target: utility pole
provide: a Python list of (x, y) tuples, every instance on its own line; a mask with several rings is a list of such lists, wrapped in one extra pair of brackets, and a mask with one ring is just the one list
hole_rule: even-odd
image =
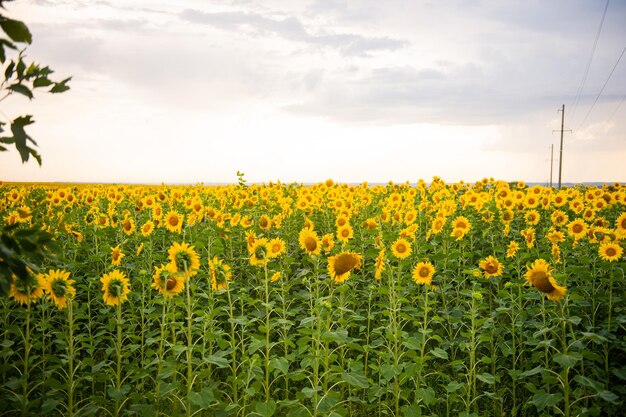
[[(563, 138), (565, 130), (564, 129), (564, 119), (565, 105), (563, 104), (561, 109), (557, 110), (557, 112), (561, 111), (562, 115), (562, 120), (560, 132), (561, 133), (560, 144), (559, 168), (558, 185), (559, 190), (561, 187), (562, 172), (563, 150)], [(571, 129), (567, 131), (571, 132)]]

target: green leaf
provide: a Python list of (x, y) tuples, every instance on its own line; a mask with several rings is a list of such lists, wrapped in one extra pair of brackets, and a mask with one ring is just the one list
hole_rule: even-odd
[(573, 380), (584, 386), (590, 387), (591, 388), (595, 390), (593, 391), (599, 392), (603, 390), (604, 390), (604, 385), (601, 383), (584, 376), (580, 375), (576, 375)]
[(461, 388), (465, 386), (465, 384), (454, 381), (452, 381), (447, 385), (446, 389), (448, 393), (452, 393), (455, 392)]
[(575, 365), (578, 361), (582, 359), (581, 355), (577, 353), (571, 353), (567, 354), (561, 353), (557, 353), (553, 358), (555, 362), (559, 363), (562, 367), (566, 368), (570, 368)]
[(66, 91), (70, 89), (70, 87), (66, 84), (71, 80), (72, 76), (62, 81), (54, 83), (54, 86), (48, 91), (51, 93), (61, 93)]
[(421, 341), (414, 337), (412, 337), (407, 339), (402, 342), (403, 346), (409, 349), (414, 350), (420, 350), (421, 348)]
[(212, 390), (207, 388), (208, 389), (204, 389), (199, 393), (193, 392), (189, 394), (189, 399), (191, 403), (197, 406), (202, 409), (209, 409), (214, 399), (214, 395)]
[(619, 397), (611, 391), (604, 390), (599, 393), (600, 397), (606, 401), (607, 401), (613, 404), (619, 404), (619, 400), (618, 402)]
[(268, 402), (260, 402), (256, 403), (255, 408), (255, 412), (259, 414), (264, 417), (271, 417), (274, 413), (276, 409), (276, 405), (275, 401), (271, 400), (266, 401)]
[(45, 87), (49, 86), (53, 84), (53, 82), (47, 78), (43, 77), (41, 77), (34, 80), (33, 85), (34, 88)]
[(561, 401), (562, 397), (562, 393), (552, 394), (548, 394), (545, 390), (541, 389), (536, 392), (533, 397), (530, 401), (530, 403), (536, 406), (539, 411), (542, 411), (544, 408), (553, 406), (557, 404)]
[(27, 26), (23, 22), (11, 19), (8, 19), (3, 17), (0, 21), (0, 26), (4, 31), (13, 41), (18, 42), (26, 43), (30, 44), (32, 41), (32, 36)]
[(448, 353), (444, 350), (440, 348), (435, 348), (430, 351), (431, 354), (436, 357), (442, 359), (447, 360), (448, 358)]
[(540, 366), (538, 366), (530, 370), (522, 372), (520, 375), (520, 378), (523, 378), (535, 375), (541, 373), (543, 370), (544, 369)]
[(497, 381), (496, 380), (495, 376), (489, 373), (482, 373), (476, 375), (476, 378), (485, 383), (490, 384), (490, 385), (495, 383)]
[(226, 358), (214, 355), (208, 355), (205, 359), (207, 360), (206, 361), (217, 366), (221, 368), (227, 367), (229, 366), (229, 362)]
[(33, 98), (33, 95), (29, 88), (24, 85), (20, 84), (15, 84), (8, 86), (7, 89), (23, 95), (31, 99)]
[(425, 388), (419, 388), (417, 391), (417, 396), (422, 399), (425, 405), (429, 406), (429, 405), (433, 403), (436, 397), (435, 391), (432, 387), (429, 387)]
[(286, 358), (282, 357), (275, 357), (270, 360), (270, 364), (273, 369), (277, 369), (286, 375), (289, 371), (289, 362)]
[(413, 405), (409, 405), (402, 408), (402, 416), (405, 417), (418, 417), (422, 416), (421, 408), (416, 404), (411, 404)]
[(342, 379), (347, 382), (352, 386), (359, 388), (365, 389), (369, 387), (369, 381), (365, 375), (353, 372), (351, 373), (342, 373)]

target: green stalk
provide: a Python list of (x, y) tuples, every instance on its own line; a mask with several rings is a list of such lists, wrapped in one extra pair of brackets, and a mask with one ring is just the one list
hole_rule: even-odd
[[(115, 384), (115, 388), (119, 394), (121, 387), (122, 357), (122, 313), (121, 306), (122, 302), (118, 298), (118, 302), (116, 306), (117, 318), (116, 327), (117, 325), (116, 352), (116, 363)], [(115, 417), (119, 417), (120, 405), (119, 400), (115, 400), (115, 408), (114, 413)]]
[[(31, 307), (30, 292), (27, 294), (27, 303), (25, 323), (24, 344), (23, 380), (22, 387), (22, 405), (21, 416), (26, 417), (28, 414), (28, 410), (29, 376), (29, 359), (31, 347), (30, 342), (30, 321)], [(30, 287), (26, 290), (30, 291)]]
[(68, 353), (68, 393), (67, 416), (72, 417), (74, 414), (74, 346), (74, 331), (73, 308), (73, 303), (71, 297), (68, 297), (67, 306), (68, 332), (68, 343), (67, 347)]
[(229, 306), (230, 335), (230, 339), (232, 350), (232, 357), (231, 366), (232, 380), (231, 385), (233, 402), (236, 403), (238, 402), (237, 377), (237, 347), (235, 321), (234, 322), (233, 307), (232, 300), (230, 291), (230, 286), (226, 286)]
[(269, 281), (267, 269), (267, 261), (264, 265), (264, 274), (265, 308), (265, 377), (265, 400), (267, 403), (270, 399), (270, 369), (269, 365), (270, 359), (270, 315), (271, 313), (269, 303)]
[(190, 395), (192, 392), (193, 381), (192, 366), (192, 350), (193, 346), (192, 333), (192, 314), (190, 290), (190, 280), (186, 262), (184, 262), (184, 267), (186, 286), (186, 296), (187, 330), (187, 346), (186, 353), (187, 369), (186, 384), (187, 391), (185, 401), (186, 416), (191, 417), (191, 408)]

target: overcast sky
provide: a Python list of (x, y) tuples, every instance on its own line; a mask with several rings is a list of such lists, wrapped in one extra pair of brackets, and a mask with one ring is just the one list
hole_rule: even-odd
[(34, 162), (22, 165), (16, 151), (0, 153), (0, 181), (136, 182), (153, 183), (236, 182), (236, 170), (244, 171), (249, 181), (315, 182), (330, 178), (343, 182), (429, 181), (435, 174), (448, 181), (476, 181), (484, 177), (546, 183), (550, 174), (550, 146), (554, 144), (554, 182), (558, 174), (558, 152), (561, 115), (556, 111), (565, 103), (565, 132), (563, 182), (626, 181), (626, 56), (617, 66), (593, 109), (589, 111), (626, 45), (626, 1), (611, 0), (582, 91), (581, 86), (606, 4), (604, 0), (435, 1), (417, 0), (264, 0), (254, 1), (168, 0), (86, 1), (20, 0), (5, 3), (5, 15), (26, 22), (34, 36), (27, 57), (54, 68), (57, 81), (72, 75), (71, 91), (56, 95), (40, 93), (33, 102), (13, 95), (0, 103), (0, 114), (5, 121), (26, 113), (35, 115), (36, 124), (29, 129), (43, 157), (42, 168)]

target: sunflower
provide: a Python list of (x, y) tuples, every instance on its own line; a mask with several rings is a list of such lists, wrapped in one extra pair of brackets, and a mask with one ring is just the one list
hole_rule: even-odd
[(251, 247), (249, 251), (250, 255), (250, 259), (249, 260), (251, 265), (260, 267), (265, 265), (269, 260), (269, 255), (270, 249), (266, 238), (260, 238), (255, 240)]
[(101, 277), (103, 296), (105, 304), (111, 306), (115, 306), (127, 300), (130, 292), (130, 284), (128, 279), (123, 272), (114, 269), (111, 273), (105, 274)]
[(399, 238), (391, 245), (391, 250), (394, 256), (399, 259), (404, 259), (408, 257), (412, 252), (412, 250), (410, 242), (403, 238)]
[(269, 258), (275, 258), (285, 253), (286, 249), (286, 244), (282, 239), (278, 238), (274, 238), (268, 242), (269, 251), (267, 255), (268, 255)]
[(479, 267), (483, 272), (483, 273), (486, 278), (495, 277), (501, 276), (503, 272), (503, 267), (502, 263), (500, 263), (498, 259), (490, 255), (486, 258), (479, 261)]
[(168, 230), (172, 232), (181, 233), (184, 219), (184, 216), (174, 210), (172, 210), (166, 214), (165, 219), (165, 226)]
[(267, 215), (263, 214), (260, 218), (258, 223), (260, 228), (264, 230), (268, 230), (270, 229), (272, 224), (270, 219)]
[(275, 282), (279, 280), (281, 277), (281, 272), (279, 271), (273, 274), (270, 279), (272, 281), (270, 282)]
[(154, 283), (151, 285), (166, 297), (171, 298), (183, 291), (185, 283), (185, 275), (177, 271), (173, 264), (169, 263), (160, 267), (155, 267), (155, 273), (153, 277)]
[(9, 292), (9, 297), (20, 304), (26, 305), (29, 303), (34, 303), (43, 296), (44, 292), (43, 288), (44, 282), (44, 276), (41, 274), (34, 275), (29, 272), (26, 278), (19, 278), (12, 274), (12, 280)]
[(141, 232), (142, 236), (147, 237), (153, 232), (155, 226), (153, 222), (151, 220), (147, 220), (141, 227)]
[(252, 246), (253, 246), (257, 238), (255, 234), (252, 230), (246, 232), (246, 236), (245, 237), (248, 251), (250, 252), (252, 250)]
[(360, 269), (362, 259), (362, 255), (352, 252), (344, 252), (328, 258), (328, 271), (331, 278), (335, 283), (343, 283), (348, 279), (352, 270), (356, 269)]
[(144, 247), (144, 243), (142, 241), (138, 247), (137, 246), (136, 252), (136, 256), (139, 256), (141, 253)]
[(377, 228), (379, 226), (378, 223), (375, 218), (368, 218), (368, 219), (362, 222), (362, 227), (363, 227), (370, 230)]
[(122, 258), (126, 255), (123, 254), (121, 250), (120, 245), (118, 245), (112, 249), (111, 256), (112, 259), (111, 264), (114, 266), (119, 266), (121, 263)]
[(189, 277), (195, 276), (200, 266), (200, 262), (198, 254), (195, 251), (193, 246), (190, 246), (184, 242), (180, 244), (176, 242), (168, 249), (168, 257), (173, 265), (176, 272), (184, 273), (186, 268)]
[(526, 222), (529, 226), (533, 226), (538, 224), (540, 220), (540, 215), (538, 211), (536, 210), (530, 210), (528, 211), (527, 211), (524, 217)]
[(133, 219), (129, 217), (126, 217), (122, 222), (122, 228), (124, 233), (129, 236), (135, 231), (136, 227), (135, 228), (135, 223)]
[(568, 223), (568, 234), (574, 238), (574, 240), (578, 240), (584, 237), (588, 230), (588, 226), (582, 219), (578, 218)]
[(311, 229), (307, 228), (303, 228), (299, 234), (299, 243), (302, 249), (306, 251), (310, 255), (318, 255), (321, 251), (321, 247), (319, 239), (316, 232)]
[(354, 236), (353, 229), (348, 222), (342, 226), (338, 227), (337, 230), (336, 235), (338, 240), (340, 240), (345, 243)]
[(561, 226), (565, 225), (569, 220), (568, 216), (563, 211), (559, 210), (555, 210), (552, 214), (551, 216), (551, 220), (554, 226), (558, 227)]
[(334, 238), (332, 233), (328, 233), (323, 236), (321, 240), (321, 246), (325, 253), (328, 253), (333, 249), (334, 245)]
[(535, 230), (531, 227), (520, 231), (520, 232), (525, 239), (527, 247), (531, 249), (534, 245), (535, 239)]
[(345, 215), (339, 215), (336, 219), (335, 224), (336, 228), (337, 226), (338, 228), (347, 224), (349, 224), (349, 217)]
[(415, 284), (422, 285), (426, 284), (431, 285), (433, 276), (435, 272), (434, 266), (429, 262), (419, 262), (414, 268), (412, 274)]
[(615, 221), (615, 229), (617, 234), (621, 236), (626, 234), (626, 212), (623, 212)]
[(215, 291), (228, 287), (228, 283), (231, 279), (232, 275), (230, 266), (226, 264), (216, 256), (211, 260), (209, 260), (209, 264), (211, 280), (211, 288)]
[(606, 243), (602, 243), (599, 247), (599, 256), (604, 260), (611, 262), (620, 260), (623, 254), (623, 249), (619, 245), (615, 243), (608, 242)]
[(506, 258), (510, 258), (514, 257), (519, 249), (519, 244), (516, 242), (512, 240), (507, 247)]
[(565, 238), (565, 236), (563, 232), (556, 230), (552, 228), (546, 233), (545, 237), (554, 245), (564, 242)]
[(537, 259), (528, 267), (525, 276), (526, 281), (545, 294), (549, 300), (557, 301), (564, 297), (567, 291), (565, 287), (559, 286), (551, 275), (551, 269), (549, 264), (543, 259)]
[(375, 278), (376, 280), (380, 280), (385, 266), (385, 250), (383, 247), (379, 252), (375, 262)]
[(452, 228), (455, 229), (459, 229), (463, 230), (465, 235), (470, 230), (472, 226), (470, 222), (466, 217), (462, 216), (458, 216), (453, 220), (452, 224)]
[(446, 219), (442, 217), (437, 217), (433, 222), (431, 226), (431, 230), (432, 234), (437, 234), (441, 233), (445, 225)]

